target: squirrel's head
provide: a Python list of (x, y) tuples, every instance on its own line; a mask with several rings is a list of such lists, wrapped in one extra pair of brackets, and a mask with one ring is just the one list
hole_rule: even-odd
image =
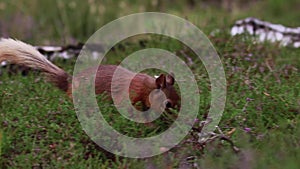
[(165, 109), (169, 109), (171, 108), (180, 110), (180, 98), (175, 88), (174, 89), (175, 78), (174, 80), (174, 76), (171, 72), (171, 74), (160, 74), (160, 76), (159, 77), (155, 79), (155, 86), (154, 84), (155, 89), (153, 89), (149, 95), (149, 101), (151, 106), (154, 111), (158, 111), (158, 112)]

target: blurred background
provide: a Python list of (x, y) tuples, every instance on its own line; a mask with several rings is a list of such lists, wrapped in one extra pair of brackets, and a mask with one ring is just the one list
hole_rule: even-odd
[(286, 26), (295, 27), (300, 26), (300, 0), (250, 0), (252, 1), (244, 0), (147, 0), (143, 1), (133, 0), (89, 0), (85, 1), (77, 0), (67, 0), (63, 1), (55, 0), (45, 0), (41, 1), (37, 0), (26, 1), (12, 0), (0, 0), (0, 33), (2, 37), (12, 37), (26, 41), (31, 43), (36, 42), (42, 45), (55, 44), (59, 45), (85, 41), (92, 34), (103, 25), (122, 16), (139, 12), (149, 12), (153, 11), (170, 13), (187, 19), (196, 25), (203, 31), (208, 34), (215, 29), (229, 30), (236, 20), (251, 16), (274, 23), (279, 23)]

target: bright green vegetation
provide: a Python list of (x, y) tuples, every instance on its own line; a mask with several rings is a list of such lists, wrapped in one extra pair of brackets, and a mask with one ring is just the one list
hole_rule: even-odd
[[(226, 9), (219, 3), (211, 2), (196, 3), (196, 7), (192, 8), (184, 1), (165, 2), (159, 7), (152, 1), (147, 2), (106, 0), (99, 2), (90, 1), (82, 2), (78, 0), (56, 1), (1, 1), (0, 2), (0, 29), (11, 36), (33, 44), (66, 44), (85, 41), (92, 33), (106, 23), (121, 16), (132, 13), (147, 11), (162, 11), (187, 18), (207, 34), (217, 28), (221, 30), (214, 37), (208, 36), (219, 54), (224, 65), (228, 85), (226, 108), (219, 126), (225, 134), (235, 129), (230, 138), (241, 151), (235, 154), (227, 142), (216, 140), (206, 145), (203, 149), (183, 141), (178, 147), (162, 155), (147, 159), (133, 159), (117, 157), (103, 150), (93, 143), (82, 129), (78, 120), (71, 100), (62, 92), (44, 81), (43, 77), (39, 72), (31, 71), (28, 76), (23, 76), (19, 73), (11, 74), (4, 69), (0, 69), (2, 73), (0, 77), (0, 168), (27, 168), (43, 166), (45, 168), (145, 168), (145, 166), (155, 166), (159, 168), (167, 168), (166, 164), (177, 168), (186, 156), (196, 156), (195, 161), (200, 168), (278, 168), (299, 169), (300, 146), (300, 50), (287, 47), (280, 47), (276, 44), (264, 43), (252, 44), (253, 39), (246, 35), (232, 37), (227, 33), (235, 20), (250, 16), (293, 27), (300, 26), (299, 1), (295, 0), (284, 1), (276, 0), (266, 0), (256, 3), (252, 2), (244, 5), (234, 2), (235, 7), (230, 10)], [(107, 120), (117, 129), (128, 135), (139, 137), (144, 137), (157, 134), (164, 131), (172, 121), (173, 115), (165, 114), (160, 120), (149, 126), (138, 125), (121, 118), (110, 102), (101, 101), (101, 107)], [(199, 60), (195, 60), (196, 65), (191, 67), (197, 79), (201, 93), (199, 119), (203, 119), (203, 115), (209, 111), (210, 93), (209, 79), (204, 68)], [(137, 40), (143, 37), (126, 40), (131, 43), (122, 43), (123, 47), (109, 53), (105, 63), (117, 64), (128, 55), (136, 51), (145, 48), (140, 46)], [(153, 36), (147, 39), (146, 48), (151, 47), (161, 48), (176, 52), (184, 48), (181, 44), (173, 40)], [(75, 60), (56, 60), (54, 63), (64, 68), (67, 72), (72, 73)], [(156, 70), (151, 70), (147, 73), (156, 74)], [(212, 6), (213, 4), (221, 6), (218, 8)]]

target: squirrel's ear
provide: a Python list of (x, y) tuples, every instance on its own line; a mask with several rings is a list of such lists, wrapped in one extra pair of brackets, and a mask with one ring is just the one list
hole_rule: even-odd
[(166, 78), (164, 74), (159, 74), (161, 75), (157, 78), (156, 79), (155, 81), (157, 89), (161, 89), (166, 87)]
[(174, 80), (174, 75), (171, 71), (171, 73), (166, 75), (166, 84), (169, 85), (174, 85), (175, 79)]

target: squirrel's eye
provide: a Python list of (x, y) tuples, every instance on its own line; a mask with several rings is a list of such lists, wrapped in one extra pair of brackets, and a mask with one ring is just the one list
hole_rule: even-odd
[(171, 108), (172, 107), (172, 103), (170, 101), (166, 100), (165, 102), (164, 100), (164, 103), (166, 107), (167, 108)]
[(155, 89), (154, 92), (156, 94), (160, 93), (161, 90), (159, 89)]

